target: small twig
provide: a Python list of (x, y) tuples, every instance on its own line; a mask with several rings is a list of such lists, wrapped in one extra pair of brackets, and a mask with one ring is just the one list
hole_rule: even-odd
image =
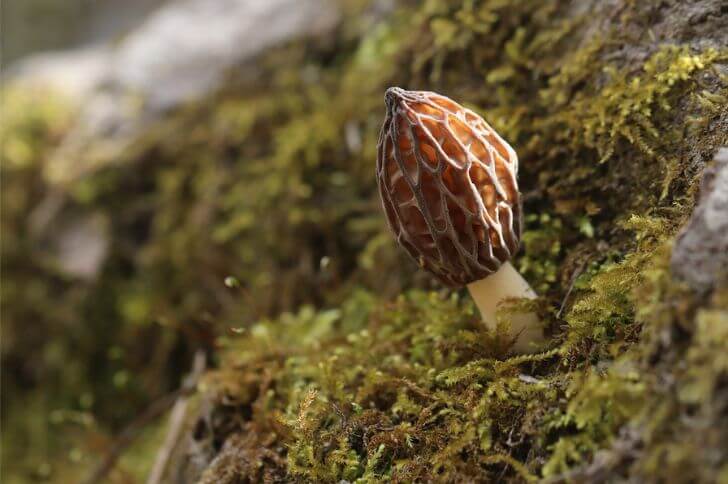
[(625, 427), (610, 448), (596, 452), (590, 463), (575, 468), (560, 474), (541, 480), (545, 484), (558, 484), (576, 482), (600, 483), (608, 481), (609, 476), (614, 474), (617, 468), (627, 462), (636, 458), (641, 440), (638, 429), (630, 427)]
[(511, 427), (510, 431), (509, 432), (507, 442), (506, 440), (506, 445), (507, 445), (512, 448), (518, 445), (522, 444), (525, 438), (525, 435), (521, 435), (519, 440), (517, 441), (513, 441), (512, 438), (513, 433), (515, 429), (515, 427)]
[[(157, 454), (151, 471), (147, 480), (147, 484), (157, 484), (161, 482), (172, 454), (178, 443), (185, 423), (189, 401), (188, 394), (181, 394), (175, 403), (171, 413), (169, 427), (164, 443)], [(193, 387), (195, 386), (200, 376), (205, 371), (206, 356), (203, 350), (198, 350), (195, 355), (192, 372), (185, 381), (185, 385)]]
[(52, 189), (34, 209), (30, 213), (28, 217), (28, 224), (31, 234), (36, 237), (43, 233), (50, 223), (63, 208), (67, 200), (66, 194), (57, 189)]
[(114, 467), (118, 459), (137, 436), (140, 431), (151, 421), (166, 411), (174, 402), (182, 392), (177, 390), (160, 398), (154, 402), (140, 415), (125, 428), (118, 436), (110, 450), (100, 464), (94, 471), (84, 482), (86, 484), (96, 484), (101, 482)]
[[(165, 412), (170, 407), (181, 397), (190, 394), (194, 389), (196, 385), (196, 380), (193, 385), (191, 382), (186, 382), (178, 389), (168, 394), (163, 396), (150, 404), (146, 409), (121, 432), (105, 457), (91, 474), (84, 482), (84, 484), (97, 484), (103, 481), (108, 474), (114, 468), (117, 461), (147, 424)], [(197, 354), (195, 361), (197, 361)]]
[(569, 286), (565, 295), (561, 303), (560, 308), (556, 315), (556, 317), (560, 319), (562, 313), (565, 307), (569, 297), (575, 285), (575, 283), (578, 277), (583, 271), (589, 259), (588, 258), (582, 262), (572, 275)]

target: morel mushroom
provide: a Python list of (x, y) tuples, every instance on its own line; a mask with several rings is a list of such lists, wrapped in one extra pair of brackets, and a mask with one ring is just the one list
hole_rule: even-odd
[[(478, 115), (444, 96), (432, 92), (404, 90), (396, 87), (386, 90), (385, 100), (387, 112), (378, 145), (377, 178), (386, 217), (398, 243), (424, 268), (450, 287), (467, 286), (487, 325), (495, 327), (497, 304), (508, 298), (536, 298), (535, 293), (509, 262), (519, 248), (522, 225), (521, 203), (516, 180), (518, 161), (515, 151)], [(534, 349), (543, 337), (538, 318), (534, 313), (513, 314), (511, 326), (515, 352), (527, 352)]]

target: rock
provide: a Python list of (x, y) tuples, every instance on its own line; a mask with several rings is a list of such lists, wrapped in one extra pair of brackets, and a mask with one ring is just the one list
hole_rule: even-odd
[(35, 52), (56, 51), (63, 51), (84, 46), (101, 44), (118, 38), (133, 28), (150, 13), (168, 0), (22, 0), (7, 2), (3, 12), (3, 56), (6, 64), (25, 57), (35, 58)]
[(250, 59), (272, 46), (293, 38), (322, 32), (333, 26), (338, 16), (333, 9), (322, 0), (267, 0), (263, 2), (256, 0), (189, 0), (173, 4), (160, 10), (126, 38), (119, 48), (115, 58), (112, 81), (124, 90), (142, 95), (148, 110), (162, 111), (185, 101), (204, 95), (219, 85), (227, 68)]
[(113, 161), (154, 121), (177, 106), (200, 98), (220, 87), (229, 71), (236, 66), (250, 66), (253, 59), (267, 49), (293, 39), (326, 33), (338, 23), (339, 15), (335, 7), (326, 0), (180, 0), (164, 5), (116, 45), (47, 55), (27, 62), (25, 68), (18, 71), (17, 81), (46, 79), (51, 85), (84, 100), (77, 124), (47, 164), (46, 178), (59, 185), (70, 182)]
[(108, 220), (100, 214), (90, 214), (63, 222), (54, 237), (54, 254), (61, 271), (73, 277), (86, 280), (94, 280), (98, 274), (108, 252), (109, 245)]
[(706, 168), (702, 179), (700, 200), (691, 218), (678, 237), (672, 253), (671, 268), (674, 275), (684, 280), (696, 291), (707, 292), (728, 277), (728, 148), (724, 147), (719, 150), (715, 156), (713, 165)]
[(107, 77), (110, 69), (110, 62), (111, 48), (106, 45), (96, 45), (77, 49), (37, 54), (11, 65), (5, 76), (13, 82), (21, 83), (27, 88), (43, 90), (48, 89), (58, 92), (73, 102), (80, 103)]

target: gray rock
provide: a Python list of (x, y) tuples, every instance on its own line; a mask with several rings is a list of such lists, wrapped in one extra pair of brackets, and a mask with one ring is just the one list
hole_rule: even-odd
[(323, 34), (338, 24), (338, 10), (327, 0), (179, 0), (165, 4), (115, 46), (106, 45), (93, 51), (85, 50), (58, 53), (27, 61), (24, 69), (16, 69), (15, 81), (24, 82), (32, 79), (36, 82), (46, 81), (49, 85), (83, 100), (77, 123), (46, 166), (46, 176), (52, 182), (59, 184), (70, 182), (119, 158), (119, 154), (137, 139), (151, 123), (175, 107), (200, 98), (220, 87), (232, 68), (242, 66), (245, 75), (254, 70), (251, 61), (267, 49), (294, 39)]
[(2, 76), (14, 83), (21, 83), (26, 87), (39, 90), (48, 89), (58, 92), (73, 102), (80, 103), (107, 78), (111, 64), (111, 48), (104, 44), (100, 44), (81, 48), (55, 52), (48, 52), (34, 55), (24, 60), (12, 64)]
[(715, 156), (714, 164), (706, 168), (702, 179), (700, 200), (692, 216), (676, 240), (671, 259), (671, 269), (674, 275), (685, 281), (696, 291), (707, 292), (728, 277), (728, 148), (721, 148)]
[(54, 254), (58, 263), (58, 268), (63, 272), (71, 276), (86, 280), (94, 280), (98, 274), (101, 267), (106, 258), (110, 242), (109, 237), (108, 220), (100, 214), (91, 214), (61, 222), (58, 231), (54, 236)]
[(3, 3), (2, 13), (3, 17), (2, 53), (6, 64), (38, 52), (54, 50), (58, 51), (105, 43), (119, 37), (133, 28), (152, 11), (168, 0), (8, 0)]
[(331, 27), (338, 17), (333, 8), (322, 0), (185, 0), (161, 9), (124, 40), (115, 57), (112, 78), (121, 88), (141, 95), (149, 109), (163, 110), (207, 93), (219, 85), (227, 68), (250, 59), (272, 46), (303, 35), (319, 33)]

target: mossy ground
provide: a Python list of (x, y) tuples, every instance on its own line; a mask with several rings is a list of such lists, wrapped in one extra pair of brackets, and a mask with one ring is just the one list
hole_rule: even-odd
[[(200, 386), (201, 416), (194, 433), (197, 453), (214, 458), (201, 475), (205, 482), (276, 481), (524, 481), (541, 479), (578, 482), (625, 478), (676, 482), (728, 480), (727, 386), (728, 294), (724, 286), (702, 297), (672, 279), (668, 266), (672, 239), (691, 211), (701, 169), (718, 147), (728, 144), (728, 52), (717, 28), (726, 14), (715, 1), (695, 3), (707, 13), (696, 26), (677, 2), (621, 2), (608, 6), (591, 2), (464, 0), (457, 2), (403, 2), (382, 19), (367, 2), (344, 2), (344, 22), (332, 38), (283, 47), (261, 59), (261, 82), (242, 88), (236, 84), (158, 124), (120, 161), (67, 187), (72, 210), (101, 212), (112, 220), (112, 250), (99, 280), (81, 285), (56, 275), (52, 261), (32, 268), (22, 260), (41, 251), (25, 228), (24, 215), (50, 190), (42, 180), (44, 148), (26, 148), (28, 162), (3, 162), (3, 231), (20, 234), (3, 245), (5, 317), (11, 316), (10, 332), (19, 332), (31, 314), (46, 328), (73, 327), (74, 341), (53, 331), (27, 349), (3, 347), (3, 365), (37, 357), (37, 372), (13, 374), (12, 380), (41, 390), (65, 354), (70, 368), (96, 367), (91, 378), (62, 376), (42, 414), (57, 406), (97, 417), (97, 434), (115, 430), (150, 398), (174, 387), (194, 347), (207, 348), (217, 364)], [(543, 354), (509, 358), (505, 339), (484, 329), (466, 293), (442, 290), (402, 256), (387, 233), (375, 190), (374, 157), (386, 86), (437, 90), (475, 108), (518, 150), (526, 223), (523, 251), (514, 262), (543, 297), (537, 302), (552, 343)], [(19, 120), (4, 135), (30, 146), (54, 144), (55, 124), (43, 115), (40, 122)], [(16, 284), (33, 274), (39, 282), (31, 300)], [(94, 446), (87, 440), (74, 459), (92, 464)], [(17, 462), (21, 473), (42, 461), (42, 451)], [(5, 189), (13, 185), (37, 188), (27, 200)], [(44, 434), (15, 449), (26, 450), (48, 437)], [(122, 396), (130, 402), (121, 409), (111, 405)]]

